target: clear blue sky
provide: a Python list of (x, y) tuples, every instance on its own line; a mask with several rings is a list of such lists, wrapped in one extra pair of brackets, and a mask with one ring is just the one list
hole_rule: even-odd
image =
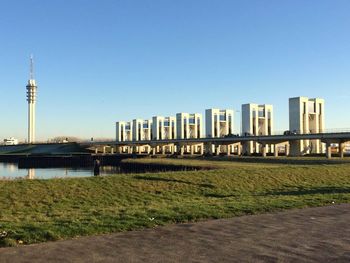
[(27, 107), (25, 99), (25, 87), (28, 77), (29, 57), (32, 52), (35, 58), (35, 76), (39, 88), (37, 108), (37, 135), (40, 140), (59, 135), (86, 137), (114, 137), (115, 121), (150, 117), (156, 115), (173, 115), (177, 112), (203, 112), (207, 108), (212, 107), (240, 109), (242, 103), (252, 102), (273, 104), (275, 109), (275, 130), (288, 129), (288, 98), (296, 96), (323, 97), (326, 101), (326, 128), (350, 127), (350, 1), (346, 0), (236, 0), (138, 0), (89, 0), (52, 1), (36, 0), (0, 0), (0, 70), (1, 74), (0, 139), (11, 136), (22, 139), (26, 138), (27, 120)]

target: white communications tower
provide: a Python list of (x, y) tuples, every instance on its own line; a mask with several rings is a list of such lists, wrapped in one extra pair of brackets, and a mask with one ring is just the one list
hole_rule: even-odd
[(31, 56), (30, 59), (30, 75), (27, 86), (26, 85), (27, 92), (28, 112), (28, 143), (34, 143), (35, 141), (35, 114), (36, 98), (37, 88), (36, 83), (34, 77), (34, 73), (33, 56)]

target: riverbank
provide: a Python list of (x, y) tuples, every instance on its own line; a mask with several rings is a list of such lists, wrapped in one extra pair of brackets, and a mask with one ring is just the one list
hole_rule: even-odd
[(129, 160), (125, 162), (152, 162), (168, 164), (178, 164), (192, 166), (196, 165), (215, 168), (215, 170), (184, 171), (157, 173), (133, 174), (121, 174), (103, 177), (36, 180), (0, 181), (0, 233), (4, 233), (0, 239), (1, 246), (6, 246), (64, 239), (74, 237), (138, 229), (180, 222), (195, 221), (212, 218), (226, 218), (239, 215), (260, 213), (288, 209), (350, 202), (350, 164), (296, 165), (217, 161), (174, 159), (143, 159), (141, 160)]

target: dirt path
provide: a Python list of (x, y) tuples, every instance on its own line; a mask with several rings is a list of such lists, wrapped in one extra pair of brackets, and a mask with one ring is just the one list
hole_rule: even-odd
[(181, 224), (138, 231), (91, 237), (12, 248), (0, 248), (0, 262), (157, 262), (280, 262), (350, 262), (350, 203), (319, 208), (311, 208), (299, 210), (292, 210), (275, 214), (269, 214), (239, 217), (230, 219), (214, 220), (191, 224)]

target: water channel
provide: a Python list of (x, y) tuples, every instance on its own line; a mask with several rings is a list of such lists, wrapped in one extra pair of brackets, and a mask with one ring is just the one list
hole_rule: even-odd
[[(0, 180), (13, 179), (47, 179), (56, 178), (79, 177), (85, 177), (94, 176), (93, 167), (81, 167), (77, 168), (73, 167), (55, 168), (26, 168), (22, 169), (18, 168), (18, 163), (0, 163)], [(119, 173), (120, 171), (119, 167), (113, 166), (102, 166), (100, 169), (100, 175), (107, 175)]]
[[(94, 176), (94, 168), (89, 166), (73, 166), (57, 167), (45, 166), (45, 168), (38, 166), (26, 166), (23, 168), (16, 163), (6, 162), (0, 162), (0, 180), (25, 179), (41, 179), (85, 177)], [(153, 173), (173, 171), (183, 171), (204, 170), (213, 169), (210, 167), (200, 167), (181, 165), (146, 164), (138, 163), (122, 163), (120, 162), (113, 165), (104, 165), (100, 166), (99, 175), (101, 176), (122, 173)]]

